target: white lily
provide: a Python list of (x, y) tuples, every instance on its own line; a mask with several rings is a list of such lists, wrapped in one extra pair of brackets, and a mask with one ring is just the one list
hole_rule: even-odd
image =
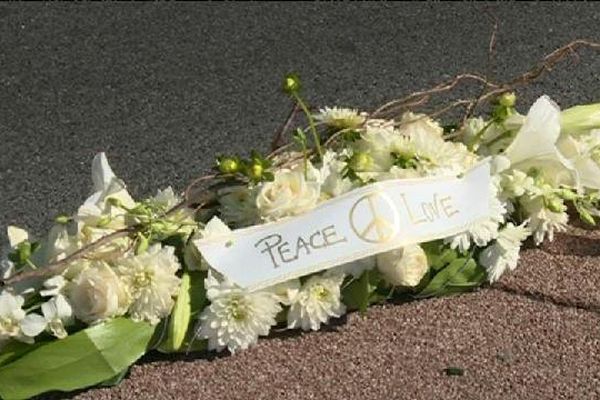
[(531, 107), (522, 126), (513, 141), (503, 154), (511, 161), (511, 167), (527, 172), (532, 168), (536, 168), (543, 173), (545, 179), (555, 186), (563, 184), (580, 188), (579, 177), (571, 160), (567, 159), (559, 150), (556, 145), (560, 134), (560, 108), (547, 96), (542, 96)]
[(586, 135), (571, 136), (562, 134), (558, 142), (558, 147), (563, 155), (569, 159), (573, 164), (578, 174), (581, 185), (588, 188), (596, 189), (600, 189), (600, 165), (593, 157), (593, 153), (595, 149), (600, 148), (600, 130), (595, 130)]
[(94, 188), (94, 192), (84, 203), (79, 209), (77, 215), (78, 220), (91, 225), (96, 225), (100, 220), (102, 216), (108, 215), (111, 220), (102, 227), (118, 229), (123, 227), (123, 220), (124, 210), (107, 202), (110, 197), (120, 202), (124, 206), (130, 208), (136, 204), (129, 194), (123, 181), (117, 178), (109, 164), (107, 159), (105, 153), (98, 153), (94, 158), (92, 164), (92, 179)]

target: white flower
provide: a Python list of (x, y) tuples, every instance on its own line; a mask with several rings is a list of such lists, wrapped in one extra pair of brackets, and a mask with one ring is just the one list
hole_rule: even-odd
[(444, 239), (444, 243), (449, 243), (452, 249), (458, 249), (462, 252), (467, 251), (471, 246), (471, 242), (481, 247), (485, 245), (497, 237), (500, 224), (504, 221), (504, 216), (506, 212), (506, 207), (503, 202), (499, 199), (498, 195), (499, 177), (494, 176), (490, 185), (489, 217), (479, 221), (470, 224), (464, 232), (458, 234)]
[(337, 266), (326, 271), (326, 274), (332, 274), (336, 275), (338, 274), (349, 275), (355, 278), (359, 278), (365, 271), (375, 268), (376, 264), (376, 256), (372, 256), (353, 261)]
[(153, 245), (144, 253), (127, 257), (117, 266), (117, 272), (125, 284), (131, 296), (132, 303), (129, 308), (129, 313), (133, 320), (144, 320), (156, 325), (163, 318), (169, 315), (174, 304), (173, 298), (178, 292), (180, 281), (176, 274), (180, 266), (174, 252), (175, 248), (170, 246)]
[(261, 185), (256, 201), (257, 207), (262, 218), (267, 221), (272, 221), (280, 219), (284, 217), (301, 214), (314, 208), (319, 200), (320, 194), (320, 187), (318, 179), (318, 172), (311, 166), (309, 166), (309, 178), (305, 178), (304, 170), (301, 166), (293, 169), (283, 169), (276, 171), (272, 182), (266, 182)]
[(338, 129), (353, 128), (357, 128), (363, 125), (366, 119), (366, 114), (357, 112), (359, 110), (345, 108), (333, 107), (326, 107), (320, 110), (319, 114), (314, 115), (315, 120), (323, 123), (327, 125)]
[(402, 248), (382, 253), (377, 256), (377, 268), (383, 275), (386, 281), (391, 284), (397, 286), (403, 286), (412, 287), (417, 286), (429, 269), (426, 253), (419, 245), (414, 244), (406, 246)]
[(9, 246), (2, 251), (4, 255), (0, 261), (0, 279), (8, 279), (15, 271), (15, 267), (14, 263), (5, 257), (8, 253), (12, 252), (18, 245), (25, 241), (29, 241), (29, 234), (23, 229), (19, 228), (15, 226), (7, 226), (7, 234), (9, 241)]
[(503, 195), (508, 198), (515, 197), (519, 197), (524, 195), (527, 193), (533, 193), (537, 191), (533, 178), (520, 170), (512, 170), (509, 172), (502, 175), (501, 187), (503, 188)]
[(333, 275), (326, 274), (322, 275), (315, 275), (311, 277), (303, 284), (301, 289), (291, 305), (288, 314), (288, 328), (301, 328), (304, 330), (318, 330), (322, 324), (327, 323), (330, 317), (339, 317), (345, 313), (346, 309), (345, 305), (341, 301), (341, 291), (340, 287), (344, 279), (344, 274)]
[(400, 134), (409, 137), (415, 135), (431, 135), (441, 137), (443, 134), (443, 128), (435, 121), (425, 114), (415, 114), (409, 111), (403, 114), (400, 122), (399, 129)]
[(349, 178), (344, 178), (342, 171), (345, 167), (345, 163), (338, 159), (338, 155), (334, 152), (329, 150), (323, 155), (322, 165), (319, 171), (321, 188), (320, 187), (321, 200), (325, 200), (339, 196), (353, 188), (353, 185)]
[(268, 335), (271, 326), (276, 325), (276, 316), (281, 311), (281, 307), (273, 293), (266, 291), (252, 292), (250, 293), (227, 281), (219, 282), (210, 272), (205, 281), (206, 295), (211, 303), (201, 312), (198, 330), (198, 336), (208, 340), (208, 349), (219, 351), (227, 347), (233, 353), (238, 350), (247, 348), (257, 342), (259, 336)]
[(32, 339), (23, 333), (21, 329), (21, 322), (25, 317), (25, 313), (22, 309), (24, 302), (23, 296), (14, 295), (6, 291), (0, 292), (0, 343), (1, 343), (10, 339), (16, 339), (28, 343), (32, 343)]
[(79, 209), (77, 214), (76, 219), (88, 225), (97, 226), (99, 223), (103, 228), (119, 229), (125, 227), (124, 217), (126, 212), (123, 208), (108, 201), (111, 198), (121, 203), (123, 207), (131, 208), (136, 204), (127, 191), (124, 183), (120, 179), (116, 177), (107, 160), (105, 153), (99, 153), (94, 158), (92, 164), (92, 179), (94, 187), (94, 192), (84, 203)]
[(277, 301), (285, 305), (290, 305), (294, 300), (298, 294), (300, 290), (301, 285), (299, 279), (291, 279), (293, 280), (286, 281), (267, 288), (266, 291), (273, 293)]
[(73, 308), (74, 315), (80, 320), (88, 324), (96, 323), (105, 319), (122, 315), (126, 312), (130, 301), (128, 294), (125, 287), (111, 268), (105, 262), (93, 261), (90, 266), (82, 271), (71, 283), (67, 291), (70, 302)]
[[(433, 176), (456, 176), (471, 168), (477, 161), (476, 155), (470, 152), (463, 144), (445, 141), (434, 126), (430, 126), (433, 122), (418, 123), (414, 121), (414, 116), (406, 115), (406, 127), (401, 126), (398, 130), (391, 129), (387, 126), (380, 127), (367, 124), (367, 128), (356, 145), (357, 149), (370, 155), (372, 159), (372, 166), (368, 172), (378, 172), (383, 174), (364, 173), (359, 175), (365, 179), (373, 178), (380, 180), (400, 177)], [(387, 173), (393, 170), (392, 176)]]
[(561, 184), (579, 187), (577, 174), (572, 164), (558, 149), (556, 144), (560, 134), (560, 109), (548, 96), (542, 96), (532, 105), (522, 126), (513, 141), (503, 154), (511, 161), (511, 167), (527, 173), (532, 167), (542, 173), (545, 180), (557, 188)]
[(525, 212), (527, 218), (529, 218), (529, 229), (533, 232), (535, 245), (538, 245), (543, 242), (546, 237), (551, 241), (553, 240), (555, 232), (565, 231), (568, 221), (568, 215), (566, 211), (558, 212), (554, 212), (545, 207), (544, 196), (535, 196), (537, 197), (521, 199), (521, 203)]
[(580, 135), (576, 137), (568, 135), (562, 135), (556, 145), (561, 152), (572, 164), (577, 173), (581, 186), (593, 189), (600, 189), (600, 161), (599, 157), (600, 151), (600, 130), (596, 130), (588, 133)]
[(41, 305), (43, 316), (36, 314), (30, 314), (26, 316), (21, 325), (23, 332), (28, 336), (35, 337), (43, 331), (47, 329), (55, 336), (61, 340), (68, 336), (64, 326), (71, 323), (73, 314), (71, 306), (63, 295), (59, 295), (46, 302)]
[(219, 191), (218, 196), (218, 200), (220, 204), (220, 214), (224, 220), (239, 227), (243, 227), (252, 225), (259, 221), (259, 217), (256, 202), (257, 190), (254, 188), (249, 188), (245, 186), (233, 186)]
[(44, 289), (39, 291), (40, 295), (44, 297), (51, 297), (56, 296), (62, 293), (63, 289), (67, 286), (67, 282), (62, 275), (57, 275), (46, 280), (43, 284)]
[[(185, 207), (180, 207), (179, 209), (163, 217), (164, 221), (169, 223), (170, 225), (167, 230), (166, 234), (174, 233), (175, 231), (179, 234), (189, 235), (195, 227), (195, 222), (193, 218), (194, 212), (191, 208)], [(164, 214), (182, 203), (183, 198), (174, 192), (174, 190), (170, 186), (163, 190), (158, 190), (156, 195), (148, 200), (149, 205), (150, 204), (154, 211), (164, 215)]]
[(527, 227), (527, 221), (517, 227), (510, 222), (501, 230), (497, 239), (494, 243), (483, 250), (479, 256), (479, 260), (482, 266), (486, 268), (489, 281), (493, 282), (497, 281), (506, 270), (515, 270), (519, 257), (519, 253), (521, 244), (531, 233)]
[(231, 229), (218, 217), (214, 216), (206, 224), (203, 229), (197, 232), (189, 243), (188, 243), (184, 252), (184, 260), (189, 270), (207, 270), (208, 263), (202, 256), (194, 243), (196, 240), (203, 239), (209, 239), (233, 237)]

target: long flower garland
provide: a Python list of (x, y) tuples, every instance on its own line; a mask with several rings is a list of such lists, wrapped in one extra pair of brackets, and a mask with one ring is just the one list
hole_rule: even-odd
[[(420, 298), (467, 291), (493, 281), (517, 266), (521, 244), (530, 236), (537, 245), (565, 229), (570, 205), (583, 221), (593, 225), (600, 212), (600, 104), (578, 106), (563, 111), (547, 96), (540, 97), (523, 116), (515, 110), (515, 94), (499, 91), (489, 118), (467, 116), (461, 124), (444, 126), (429, 116), (406, 111), (398, 118), (381, 117), (396, 105), (391, 103), (371, 114), (333, 106), (312, 114), (300, 95), (300, 79), (292, 74), (284, 80), (284, 89), (304, 113), (309, 126), (295, 130), (292, 143), (264, 156), (254, 151), (247, 159), (235, 155), (218, 157), (214, 174), (196, 181), (181, 198), (169, 187), (146, 200), (134, 201), (101, 152), (92, 160), (93, 193), (73, 215), (59, 216), (47, 236), (37, 241), (23, 229), (8, 227), (9, 248), (0, 265), (0, 397), (7, 399), (24, 398), (51, 390), (71, 390), (101, 383), (113, 384), (119, 381), (133, 362), (150, 349), (171, 352), (201, 349), (239, 351), (252, 345), (276, 327), (314, 331), (350, 310), (365, 310), (369, 305), (393, 298)], [(238, 287), (212, 269), (193, 244), (194, 239), (216, 237), (240, 228), (300, 215), (335, 197), (365, 185), (383, 180), (440, 176), (461, 176), (485, 156), (492, 159), (492, 194), (489, 218), (443, 240), (406, 246), (254, 292)]]

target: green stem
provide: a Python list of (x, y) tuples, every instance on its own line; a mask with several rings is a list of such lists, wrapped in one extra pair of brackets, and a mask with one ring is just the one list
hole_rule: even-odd
[(296, 92), (294, 92), (293, 95), (298, 104), (306, 115), (309, 125), (311, 131), (315, 142), (316, 149), (320, 159), (322, 159), (323, 155), (320, 142), (320, 137), (317, 131), (312, 115), (308, 109), (308, 108), (304, 102)]

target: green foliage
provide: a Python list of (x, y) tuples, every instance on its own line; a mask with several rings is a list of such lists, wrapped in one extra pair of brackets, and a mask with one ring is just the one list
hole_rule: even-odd
[(167, 336), (159, 346), (158, 350), (166, 353), (182, 351), (187, 351), (194, 340), (194, 331), (193, 322), (195, 318), (200, 313), (206, 302), (206, 292), (204, 286), (204, 279), (206, 275), (204, 272), (185, 272), (182, 277), (182, 281), (176, 303), (173, 309), (168, 323)]
[(60, 340), (41, 344), (12, 361), (0, 367), (0, 397), (5, 400), (25, 399), (49, 391), (57, 390), (70, 391), (98, 384), (113, 378), (125, 370), (145, 353), (154, 333), (155, 327), (145, 322), (134, 322), (125, 318), (118, 318), (86, 329)]
[(453, 260), (443, 268), (439, 269), (423, 290), (421, 290), (417, 297), (430, 297), (446, 295), (470, 290), (479, 286), (485, 281), (487, 275), (485, 269), (476, 263), (472, 257), (461, 257)]
[(345, 305), (350, 309), (358, 310), (362, 313), (366, 312), (369, 305), (385, 300), (388, 296), (389, 290), (386, 292), (383, 286), (384, 282), (382, 277), (376, 269), (365, 271), (358, 279), (354, 279), (347, 284), (343, 289), (342, 294), (342, 299)]

